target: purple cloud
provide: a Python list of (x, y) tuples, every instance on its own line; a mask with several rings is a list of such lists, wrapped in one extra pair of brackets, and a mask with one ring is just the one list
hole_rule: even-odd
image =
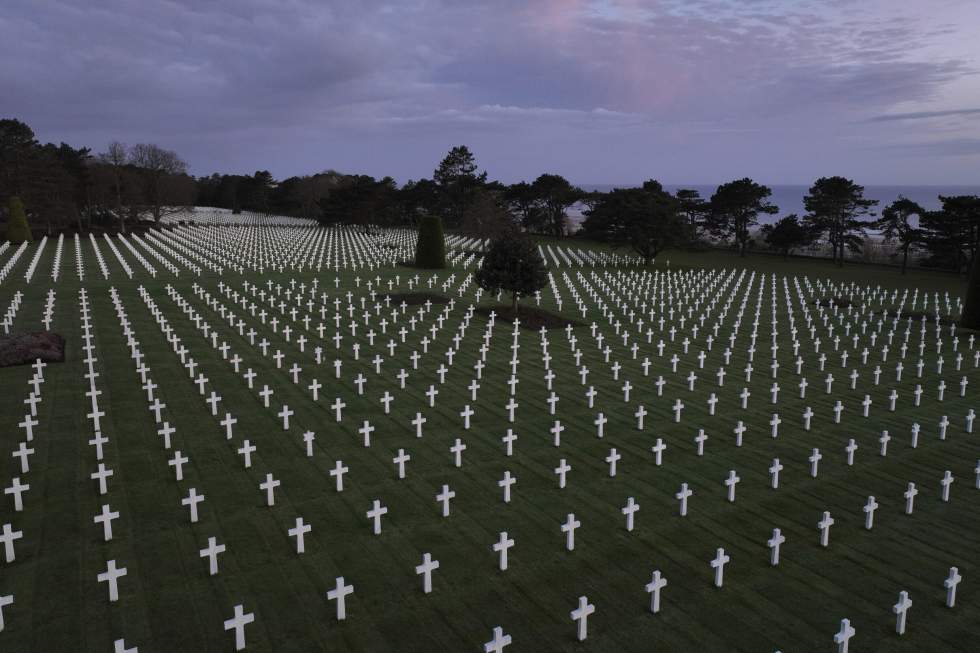
[[(953, 1), (941, 14), (881, 1), (864, 3), (736, 0), (632, 1), (543, 0), (359, 2), (225, 0), (61, 1), (10, 0), (0, 15), (0, 85), (4, 90), (3, 113), (27, 120), (43, 139), (101, 148), (110, 140), (155, 141), (182, 154), (195, 174), (268, 168), (279, 177), (329, 168), (407, 179), (427, 176), (450, 145), (467, 142), (493, 177), (511, 181), (553, 170), (581, 183), (629, 183), (653, 176), (675, 183), (712, 183), (749, 174), (769, 183), (808, 182), (818, 174), (851, 174), (864, 183), (976, 183), (963, 165), (917, 162), (955, 147), (943, 144), (980, 138), (975, 121), (931, 122), (925, 118), (969, 118), (979, 97), (974, 84), (980, 50), (968, 27), (980, 21), (976, 3)], [(907, 123), (916, 120), (916, 148), (887, 147), (909, 141)]]

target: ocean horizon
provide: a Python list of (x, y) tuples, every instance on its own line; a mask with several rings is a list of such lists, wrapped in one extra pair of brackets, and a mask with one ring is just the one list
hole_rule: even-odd
[[(877, 217), (883, 209), (900, 196), (913, 200), (927, 210), (934, 210), (942, 207), (938, 196), (971, 195), (980, 195), (980, 184), (976, 185), (865, 185), (864, 190), (864, 197), (880, 202), (872, 209)], [(794, 213), (801, 217), (806, 213), (802, 203), (811, 185), (771, 185), (772, 194), (768, 200), (779, 208), (778, 213), (771, 215), (766, 214), (759, 216), (760, 224), (773, 223), (786, 216)], [(709, 199), (716, 189), (718, 185), (706, 184), (664, 184), (664, 188), (673, 194), (681, 188), (697, 190), (705, 200)], [(636, 188), (638, 184), (585, 184), (578, 186), (584, 190), (606, 192), (616, 188)], [(581, 211), (585, 208), (579, 204), (569, 210), (569, 218), (576, 226), (583, 218)]]

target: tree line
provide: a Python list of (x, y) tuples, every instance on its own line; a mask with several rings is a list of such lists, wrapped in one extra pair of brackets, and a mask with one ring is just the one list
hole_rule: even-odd
[(490, 180), (466, 145), (453, 147), (428, 177), (398, 185), (393, 178), (346, 174), (332, 170), (277, 180), (265, 169), (250, 175), (215, 174), (196, 178), (187, 174), (187, 166), (176, 153), (146, 142), (129, 146), (112, 141), (101, 154), (64, 144), (39, 144), (28, 124), (12, 119), (0, 120), (0, 207), (7, 207), (10, 196), (19, 196), (32, 228), (50, 233), (67, 228), (119, 230), (144, 221), (157, 223), (169, 212), (194, 205), (314, 219), (326, 224), (416, 226), (424, 216), (439, 216), (447, 230), (490, 239), (514, 227), (527, 233), (559, 237), (569, 236), (569, 208), (579, 206), (585, 219), (576, 235), (630, 248), (649, 261), (666, 248), (724, 245), (748, 255), (759, 236), (768, 247), (786, 255), (819, 242), (828, 243), (833, 260), (842, 265), (848, 252), (860, 252), (870, 229), (897, 244), (904, 271), (911, 253), (920, 249), (929, 255), (923, 263), (962, 272), (968, 270), (980, 249), (980, 198), (973, 196), (940, 197), (941, 209), (927, 210), (907, 198), (900, 198), (876, 214), (878, 201), (864, 197), (864, 187), (839, 175), (815, 180), (804, 198), (805, 215), (790, 215), (759, 228), (760, 216), (779, 212), (770, 200), (771, 189), (747, 177), (722, 184), (707, 198), (690, 188), (670, 193), (654, 179), (636, 188), (617, 188), (608, 192), (584, 191), (558, 174), (542, 174), (532, 181), (508, 184)]

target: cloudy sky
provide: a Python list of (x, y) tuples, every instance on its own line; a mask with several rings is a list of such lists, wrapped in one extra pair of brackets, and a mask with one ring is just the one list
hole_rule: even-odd
[(0, 116), (25, 119), (43, 141), (64, 141), (101, 151), (110, 140), (155, 142), (179, 152), (194, 174), (269, 170), (278, 178), (330, 168), (406, 180), (428, 175), (451, 145), (467, 143), (492, 178), (511, 182), (554, 171), (578, 183), (634, 183), (653, 176), (667, 183), (715, 183), (747, 175), (769, 184), (806, 183), (821, 175), (844, 174), (864, 184), (979, 184), (980, 176), (980, 0), (398, 0), (3, 0), (0, 12)]

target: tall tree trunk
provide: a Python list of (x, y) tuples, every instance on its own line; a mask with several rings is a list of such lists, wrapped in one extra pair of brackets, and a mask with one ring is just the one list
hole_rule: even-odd
[(905, 275), (907, 270), (907, 265), (909, 250), (909, 246), (910, 245), (906, 244), (903, 251), (903, 261), (901, 271), (902, 275)]
[(117, 175), (115, 182), (116, 200), (116, 208), (119, 221), (120, 233), (125, 233), (125, 217), (122, 209), (121, 196), (121, 182)]
[(516, 319), (518, 310), (518, 293), (513, 291), (512, 296), (512, 310)]
[(961, 320), (962, 326), (973, 329), (980, 329), (980, 256), (975, 256), (972, 264), (966, 292), (966, 297)]

